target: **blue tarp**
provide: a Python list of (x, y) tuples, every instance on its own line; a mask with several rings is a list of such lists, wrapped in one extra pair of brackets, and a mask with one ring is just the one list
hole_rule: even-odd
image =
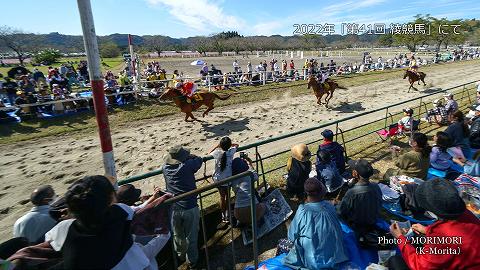
[[(347, 225), (341, 222), (341, 226), (343, 233), (343, 239), (350, 261), (341, 265), (339, 269), (365, 269), (369, 264), (374, 263), (378, 263), (378, 252), (375, 250), (361, 249), (359, 246), (354, 233), (352, 229)], [(282, 261), (286, 254), (281, 254), (281, 255), (271, 258), (259, 263), (259, 269), (266, 270), (291, 270), (291, 268), (283, 265)], [(385, 230), (389, 230), (389, 225), (385, 220), (378, 219), (376, 225), (380, 228)], [(253, 266), (249, 266), (244, 269), (247, 270), (255, 270)]]

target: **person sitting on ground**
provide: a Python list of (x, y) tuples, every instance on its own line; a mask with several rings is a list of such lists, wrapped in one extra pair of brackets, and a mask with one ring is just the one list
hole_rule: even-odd
[[(255, 190), (252, 192), (250, 183), (251, 179), (249, 176), (247, 176), (234, 180), (231, 185), (235, 195), (234, 215), (240, 225), (251, 225), (251, 196), (255, 196), (256, 210), (256, 218), (258, 222), (265, 215), (266, 207), (264, 203), (259, 203), (259, 200)], [(232, 164), (232, 175), (240, 174), (249, 170), (253, 170), (253, 167), (251, 161), (248, 157), (246, 159), (238, 158), (233, 159)], [(257, 179), (258, 179), (258, 175), (254, 173)]]
[[(232, 161), (238, 147), (238, 144), (232, 144), (230, 137), (223, 137), (220, 142), (209, 154), (215, 159), (215, 170), (212, 177), (215, 182), (220, 181), (232, 176)], [(222, 221), (228, 222), (229, 218), (229, 215), (227, 207), (227, 202), (228, 184), (217, 187), (220, 195), (220, 205), (222, 216)]]
[(451, 159), (453, 158), (447, 153), (447, 149), (451, 146), (451, 142), (450, 138), (447, 133), (441, 131), (436, 133), (434, 137), (435, 144), (433, 145), (432, 150), (430, 154), (430, 165), (434, 168), (440, 170), (445, 170), (449, 169), (452, 164)]
[(376, 183), (372, 183), (368, 180), (373, 174), (373, 169), (368, 161), (361, 159), (359, 160), (350, 160), (348, 164), (352, 170), (353, 180), (348, 184), (353, 185), (346, 193), (337, 207), (337, 211), (340, 217), (356, 232), (361, 235), (376, 227), (375, 225), (378, 217), (380, 217), (380, 212), (382, 200), (382, 194), (380, 189)]
[(437, 99), (433, 101), (434, 108), (428, 111), (427, 114), (426, 118), (429, 123), (435, 122), (436, 123), (441, 126), (447, 125), (448, 123), (448, 114), (443, 104), (441, 99)]
[(463, 167), (465, 173), (471, 176), (476, 177), (480, 177), (480, 150), (474, 153), (471, 161), (461, 157), (455, 157), (454, 156), (453, 161)]
[(303, 199), (304, 195), (304, 183), (308, 178), (312, 168), (311, 160), (310, 162), (311, 153), (308, 148), (305, 144), (299, 144), (291, 147), (291, 155), (287, 163), (287, 180), (286, 189), (290, 196), (295, 196), (299, 199)]
[(130, 230), (130, 225), (133, 215), (133, 210), (125, 204), (115, 204), (116, 195), (113, 185), (105, 176), (96, 175), (86, 177), (73, 183), (65, 194), (65, 199), (69, 213), (73, 218), (62, 221), (45, 234), (45, 240), (53, 250), (60, 252), (63, 260), (55, 269), (132, 269), (158, 269), (155, 257), (168, 240), (169, 235), (159, 235), (151, 240), (145, 245), (134, 243)]
[(321, 181), (325, 185), (327, 189), (327, 199), (331, 199), (336, 197), (344, 183), (344, 179), (343, 178), (338, 171), (336, 165), (331, 158), (331, 155), (326, 151), (320, 150), (317, 154), (317, 161), (316, 165), (317, 179)]
[(474, 149), (480, 149), (480, 105), (479, 105), (477, 106), (476, 106), (474, 111), (473, 111), (471, 120), (470, 131), (469, 139), (470, 147)]
[(45, 234), (56, 225), (56, 221), (49, 215), (50, 206), (48, 205), (55, 200), (55, 192), (51, 185), (43, 185), (33, 191), (30, 196), (30, 201), (34, 206), (30, 211), (15, 222), (13, 229), (13, 237), (25, 237), (31, 243), (35, 243), (42, 242)]
[(396, 168), (389, 168), (386, 172), (384, 176), (384, 180), (388, 183), (391, 176), (402, 175), (422, 179), (426, 179), (427, 174), (430, 163), (430, 156), (431, 148), (428, 144), (428, 139), (426, 135), (418, 132), (414, 133), (409, 141), (409, 144), (412, 148), (412, 150), (404, 154), (400, 155), (397, 159), (395, 163)]
[(462, 111), (455, 111), (452, 116), (452, 122), (445, 131), (449, 136), (452, 141), (452, 146), (461, 150), (460, 157), (462, 153), (464, 157), (468, 158), (470, 155), (469, 139), (469, 135), (470, 131), (468, 125), (465, 120), (465, 117)]
[[(446, 93), (444, 96), (445, 101), (446, 99), (445, 110), (447, 111), (447, 115), (451, 116), (452, 115), (459, 109), (458, 103), (454, 99), (453, 93)], [(451, 121), (451, 119), (448, 120)]]
[[(414, 196), (420, 207), (439, 219), (429, 226), (424, 226), (420, 224), (413, 224), (411, 228), (417, 233), (429, 237), (426, 239), (458, 239), (455, 241), (450, 241), (431, 243), (428, 241), (420, 249), (412, 245), (403, 234), (397, 223), (392, 224), (390, 228), (391, 234), (399, 240), (398, 247), (401, 252), (401, 256), (398, 255), (391, 258), (388, 262), (389, 269), (443, 269), (447, 270), (460, 269), (480, 269), (480, 241), (478, 241), (478, 235), (480, 235), (480, 220), (469, 211), (454, 185), (448, 181), (440, 178), (435, 178), (420, 184), (416, 190)], [(434, 254), (427, 251), (436, 250), (442, 251), (453, 250), (459, 252), (444, 252), (440, 254)], [(428, 252), (419, 252), (419, 250), (426, 251)]]
[(403, 108), (404, 116), (404, 117), (399, 120), (398, 125), (399, 131), (411, 131), (412, 129), (413, 124), (414, 120), (413, 115), (413, 109), (409, 108), (405, 108), (404, 110)]
[(307, 196), (304, 204), (300, 204), (288, 230), (288, 240), (293, 243), (292, 247), (281, 263), (295, 269), (331, 269), (335, 268), (341, 263), (349, 260), (346, 251), (343, 241), (343, 235), (340, 223), (336, 214), (335, 208), (330, 202), (323, 200), (327, 191), (325, 186), (320, 181), (315, 178), (309, 178), (305, 183), (304, 188)]
[(317, 151), (317, 164), (318, 162), (318, 152), (321, 151), (325, 151), (329, 153), (333, 162), (335, 163), (340, 174), (343, 174), (345, 171), (345, 162), (344, 149), (338, 142), (334, 141), (333, 142), (334, 135), (333, 131), (329, 130), (330, 129), (325, 129), (321, 134), (323, 137), (323, 143), (319, 145), (319, 147)]
[[(185, 198), (175, 203), (172, 207), (172, 227), (174, 234), (175, 251), (181, 260), (187, 260), (191, 268), (196, 268), (198, 261), (198, 248), (197, 244), (199, 225), (199, 216), (200, 214), (197, 203), (196, 195)], [(201, 168), (203, 162), (201, 158), (190, 154), (190, 151), (179, 145), (170, 148), (165, 158), (163, 168), (163, 173), (166, 184), (166, 191), (176, 196), (196, 189), (195, 173)]]

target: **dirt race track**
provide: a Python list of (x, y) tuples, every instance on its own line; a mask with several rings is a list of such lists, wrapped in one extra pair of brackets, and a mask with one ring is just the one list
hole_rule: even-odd
[[(407, 94), (408, 82), (399, 78), (377, 82), (367, 85), (351, 87), (347, 90), (337, 90), (331, 102), (331, 110), (316, 105), (313, 95), (291, 97), (288, 91), (279, 99), (218, 108), (205, 118), (204, 122), (185, 123), (183, 115), (179, 113), (172, 116), (133, 123), (118, 130), (112, 130), (118, 175), (120, 179), (160, 168), (166, 148), (174, 144), (183, 144), (190, 148), (193, 153), (204, 157), (221, 136), (230, 136), (234, 142), (241, 144), (251, 143), (259, 140), (313, 126), (323, 122), (344, 117), (422, 95), (422, 92), (412, 92)], [(52, 184), (58, 193), (63, 193), (71, 182), (85, 175), (103, 173), (101, 155), (97, 134), (93, 133), (82, 137), (65, 135), (8, 145), (1, 145), (0, 150), (3, 154), (0, 163), (0, 239), (8, 239), (12, 233), (13, 223), (32, 206), (28, 201), (30, 192), (36, 187), (42, 184)], [(427, 87), (443, 89), (475, 80), (480, 78), (480, 66), (477, 60), (468, 65), (463, 65), (454, 70), (447, 65), (440, 65), (429, 73), (426, 79)], [(153, 185), (163, 186), (162, 177), (156, 177), (139, 184), (141, 187), (151, 189)], [(271, 144), (266, 151), (289, 148), (294, 142), (283, 141), (277, 144)], [(426, 89), (421, 85), (420, 90)]]

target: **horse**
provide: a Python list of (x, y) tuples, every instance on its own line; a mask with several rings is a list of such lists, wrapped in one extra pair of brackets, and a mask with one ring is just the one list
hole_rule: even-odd
[(418, 85), (420, 85), (420, 81), (421, 81), (425, 84), (423, 85), (426, 86), (424, 79), (426, 76), (426, 74), (422, 72), (418, 72), (418, 75), (412, 71), (410, 70), (406, 70), (403, 79), (405, 79), (408, 75), (408, 79), (410, 84), (408, 91), (409, 94), (411, 88), (412, 88), (417, 91), (419, 90), (413, 86), (414, 83), (418, 81)]
[[(192, 103), (187, 103), (187, 98), (178, 89), (172, 88), (165, 88), (164, 92), (160, 95), (159, 99), (162, 100), (169, 99), (173, 100), (176, 105), (186, 114), (185, 121), (187, 122), (200, 121), (191, 113), (204, 105), (208, 108), (202, 113), (204, 118), (214, 107), (214, 100), (217, 98), (221, 100), (226, 100), (232, 95), (220, 96), (214, 93), (208, 92), (198, 92), (194, 94), (201, 96), (201, 100), (194, 101), (194, 97), (192, 97)], [(189, 121), (188, 118), (192, 118), (194, 120)]]
[(310, 75), (309, 79), (307, 89), (313, 88), (315, 96), (316, 96), (317, 100), (317, 104), (321, 105), (322, 103), (321, 97), (322, 98), (324, 94), (326, 94), (325, 101), (325, 107), (329, 108), (328, 107), (328, 104), (330, 100), (333, 96), (335, 89), (343, 89), (347, 90), (347, 88), (340, 86), (334, 81), (330, 79), (327, 79), (326, 82), (329, 86), (329, 88), (325, 90), (321, 83), (318, 83), (315, 77)]

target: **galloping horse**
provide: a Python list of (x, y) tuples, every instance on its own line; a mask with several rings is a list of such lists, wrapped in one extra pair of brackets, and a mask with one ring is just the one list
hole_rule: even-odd
[(185, 119), (186, 122), (189, 122), (188, 118), (192, 118), (192, 122), (196, 120), (198, 121), (191, 112), (196, 110), (203, 105), (207, 106), (207, 109), (203, 113), (203, 117), (209, 114), (207, 113), (213, 109), (214, 109), (214, 100), (217, 98), (221, 100), (226, 100), (232, 95), (220, 96), (214, 93), (208, 92), (198, 92), (195, 94), (201, 96), (202, 100), (192, 101), (192, 103), (188, 103), (186, 97), (181, 94), (180, 90), (173, 88), (165, 88), (164, 93), (163, 91), (162, 95), (158, 98), (162, 100), (167, 99), (172, 99), (177, 106), (186, 114)]
[(321, 98), (322, 98), (324, 94), (326, 94), (325, 101), (325, 107), (329, 108), (328, 107), (328, 104), (330, 100), (333, 96), (335, 89), (344, 89), (346, 90), (347, 88), (340, 86), (334, 81), (330, 79), (327, 79), (326, 82), (329, 86), (328, 89), (324, 89), (324, 87), (318, 82), (314, 76), (310, 76), (309, 79), (307, 89), (313, 88), (315, 96), (316, 96), (317, 100), (317, 104), (321, 105), (322, 103)]
[(424, 87), (426, 84), (424, 80), (424, 79), (426, 76), (426, 74), (422, 72), (418, 72), (418, 75), (412, 71), (410, 70), (406, 70), (403, 79), (405, 79), (408, 75), (408, 79), (410, 84), (408, 91), (409, 93), (411, 88), (412, 88), (417, 91), (419, 90), (413, 86), (414, 83), (418, 81), (418, 85), (420, 85), (420, 81), (422, 81), (424, 83)]

